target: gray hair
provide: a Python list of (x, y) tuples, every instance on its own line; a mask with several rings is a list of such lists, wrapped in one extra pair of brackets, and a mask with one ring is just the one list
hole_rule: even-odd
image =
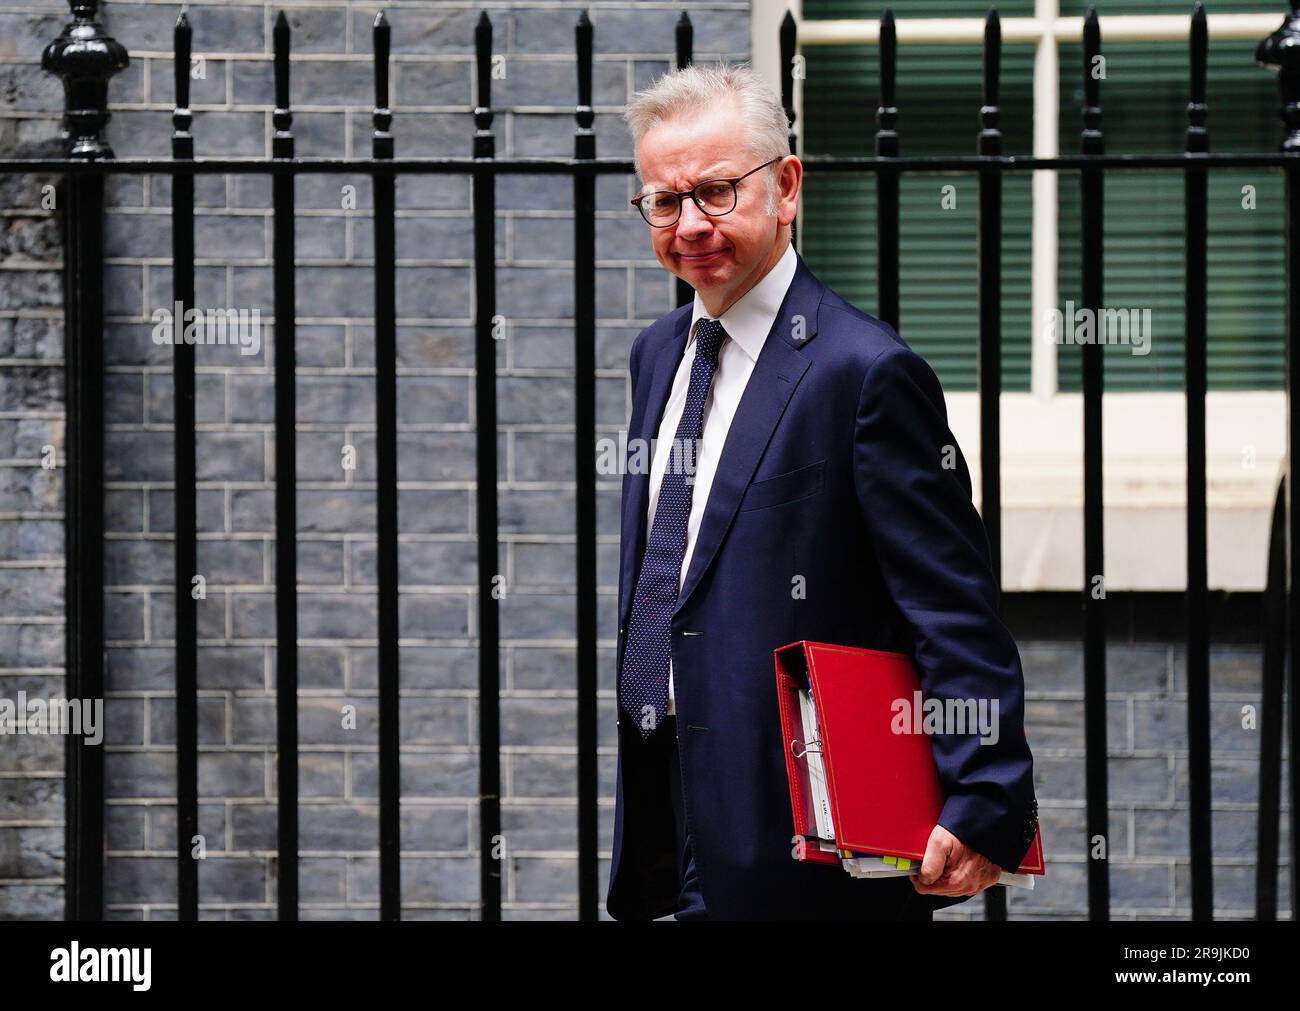
[[(664, 122), (701, 113), (729, 101), (738, 108), (743, 126), (744, 144), (760, 163), (791, 154), (788, 133), (789, 121), (778, 97), (747, 63), (733, 64), (718, 63), (711, 66), (689, 65), (661, 76), (649, 87), (637, 93), (629, 104), (623, 118), (632, 132), (636, 174), (644, 181), (638, 151), (641, 140), (648, 131)], [(767, 214), (775, 214), (776, 176), (771, 167), (760, 175), (767, 182)]]

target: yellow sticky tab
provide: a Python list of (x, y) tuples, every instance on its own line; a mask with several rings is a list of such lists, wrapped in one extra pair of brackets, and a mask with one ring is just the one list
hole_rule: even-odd
[(897, 858), (890, 856), (883, 856), (882, 859), (884, 863), (895, 866), (897, 865)]
[(896, 861), (896, 866), (900, 869), (910, 869), (912, 862), (910, 859), (899, 857)]

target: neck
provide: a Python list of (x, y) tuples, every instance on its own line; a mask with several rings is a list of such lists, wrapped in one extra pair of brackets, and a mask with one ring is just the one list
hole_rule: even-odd
[(790, 226), (783, 226), (771, 252), (762, 266), (754, 271), (745, 282), (731, 293), (721, 294), (710, 294), (700, 293), (702, 302), (706, 311), (711, 318), (718, 318), (726, 312), (766, 276), (781, 258), (790, 244)]

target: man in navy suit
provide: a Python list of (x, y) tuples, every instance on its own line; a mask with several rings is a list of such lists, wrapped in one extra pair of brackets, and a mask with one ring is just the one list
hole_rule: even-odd
[[(1001, 869), (1015, 870), (1033, 839), (1037, 818), (1030, 753), (1023, 732), (1023, 676), (1016, 644), (1000, 620), (987, 536), (971, 500), (970, 472), (948, 426), (943, 392), (932, 370), (889, 326), (854, 307), (817, 279), (790, 243), (803, 169), (789, 148), (781, 103), (748, 67), (719, 67), (678, 70), (638, 95), (627, 111), (642, 185), (635, 200), (660, 264), (695, 287), (694, 303), (670, 312), (639, 334), (629, 355), (633, 398), (622, 492), (618, 649), (618, 760), (616, 810), (607, 909), (614, 919), (922, 919), (995, 883)], [(915, 659), (926, 698), (984, 700), (999, 716), (996, 741), (951, 731), (931, 738), (945, 801), (916, 878), (860, 880), (837, 868), (792, 859), (793, 828), (775, 688), (773, 648), (802, 639), (905, 652)]]

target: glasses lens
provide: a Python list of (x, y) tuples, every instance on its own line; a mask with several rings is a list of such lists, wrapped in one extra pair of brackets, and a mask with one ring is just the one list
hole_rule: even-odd
[(730, 182), (725, 181), (705, 182), (696, 191), (698, 199), (707, 213), (714, 214), (726, 213), (734, 207), (735, 191)]
[(675, 220), (678, 214), (680, 204), (676, 195), (668, 192), (650, 194), (643, 198), (640, 205), (643, 213), (650, 223), (656, 225), (668, 224)]

